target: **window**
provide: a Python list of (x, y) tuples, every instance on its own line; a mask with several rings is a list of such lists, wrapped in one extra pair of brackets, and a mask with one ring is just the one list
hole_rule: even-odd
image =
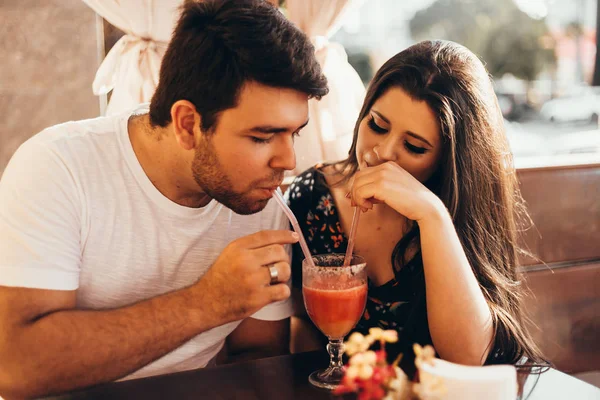
[(497, 95), (505, 120), (506, 132), (518, 167), (575, 164), (598, 162), (600, 158), (600, 132), (598, 125), (600, 110), (600, 87), (592, 87), (596, 56), (596, 0), (408, 0), (400, 2), (395, 0), (379, 0), (365, 2), (344, 20), (344, 24), (331, 40), (341, 43), (346, 49), (350, 61), (366, 84), (374, 73), (388, 58), (412, 44), (424, 39), (447, 39), (465, 45), (482, 59), (493, 76)]

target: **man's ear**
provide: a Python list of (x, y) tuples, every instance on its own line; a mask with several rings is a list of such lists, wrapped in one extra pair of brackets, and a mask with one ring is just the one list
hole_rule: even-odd
[(172, 105), (171, 110), (172, 125), (175, 136), (178, 143), (184, 150), (193, 150), (196, 146), (196, 133), (200, 134), (200, 116), (195, 107), (192, 103), (186, 100), (178, 100)]

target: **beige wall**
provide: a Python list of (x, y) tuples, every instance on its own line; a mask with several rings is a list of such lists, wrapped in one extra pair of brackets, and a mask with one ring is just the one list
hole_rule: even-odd
[(95, 13), (80, 0), (0, 0), (0, 175), (19, 144), (46, 127), (65, 121), (94, 117), (99, 114), (99, 99), (93, 95), (91, 87), (98, 63), (97, 59)]

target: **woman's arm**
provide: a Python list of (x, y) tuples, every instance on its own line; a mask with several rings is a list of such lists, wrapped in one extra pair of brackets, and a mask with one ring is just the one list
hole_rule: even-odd
[(484, 363), (494, 335), (491, 313), (477, 280), (470, 266), (456, 232), (450, 216), (441, 201), (428, 216), (419, 221), (421, 249), (425, 275), (427, 308), (429, 328), (436, 350), (441, 357), (449, 361), (463, 364), (480, 365)]
[(377, 166), (366, 168), (356, 174), (351, 192), (352, 202), (365, 210), (371, 209), (374, 204), (383, 203), (409, 219), (417, 222), (420, 228), (420, 242), (425, 274), (427, 308), (429, 328), (436, 350), (441, 357), (450, 361), (465, 364), (484, 364), (494, 334), (491, 312), (469, 263), (456, 232), (451, 218), (441, 200), (418, 180), (395, 163), (388, 162)]

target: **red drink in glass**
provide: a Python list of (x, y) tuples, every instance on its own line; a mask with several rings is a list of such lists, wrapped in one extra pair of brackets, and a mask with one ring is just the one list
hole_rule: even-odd
[(328, 337), (336, 339), (341, 338), (348, 334), (361, 318), (365, 305), (367, 293), (367, 284), (360, 285), (346, 289), (341, 289), (331, 290), (305, 287), (303, 288), (304, 300), (308, 315), (318, 328)]

